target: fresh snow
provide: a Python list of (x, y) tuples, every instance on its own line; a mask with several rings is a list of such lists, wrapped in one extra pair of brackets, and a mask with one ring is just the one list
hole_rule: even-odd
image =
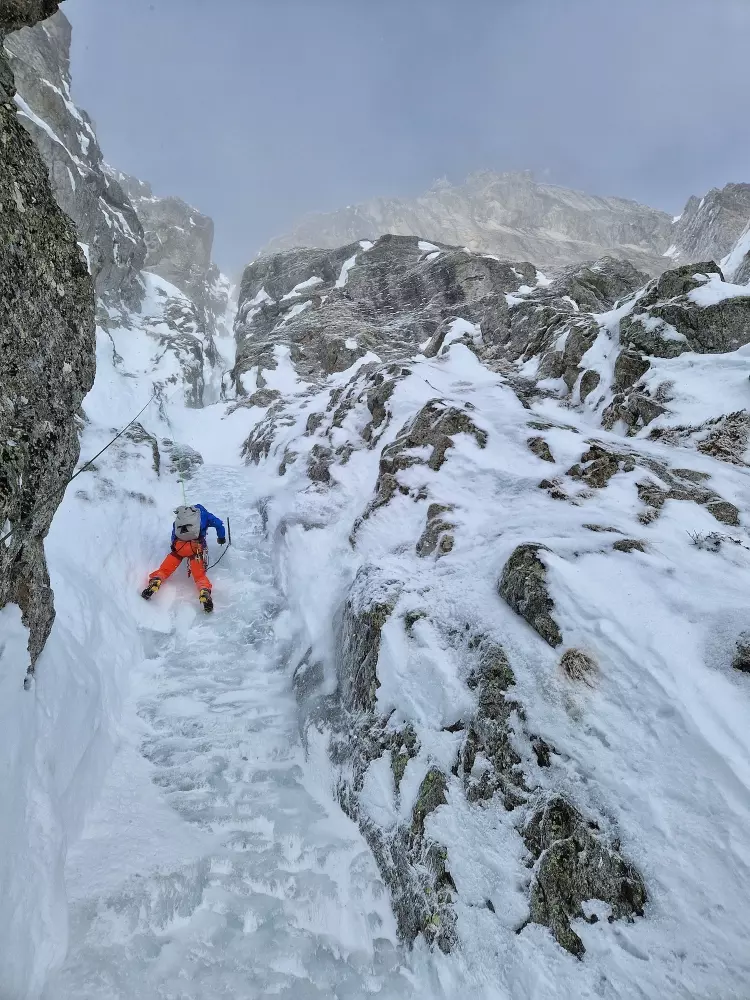
[[(742, 546), (702, 553), (687, 534), (716, 528), (705, 508), (671, 501), (657, 523), (637, 525), (634, 481), (623, 475), (579, 506), (552, 501), (536, 484), (549, 470), (526, 448), (529, 416), (554, 423), (547, 436), (560, 472), (579, 459), (591, 429), (585, 417), (545, 399), (529, 414), (499, 376), (483, 367), (463, 344), (453, 342), (439, 358), (416, 360), (389, 400), (393, 418), (380, 447), (436, 392), (455, 406), (471, 402), (473, 418), (489, 435), (485, 450), (458, 434), (444, 469), (428, 478), (432, 499), (455, 506), (456, 548), (437, 563), (415, 557), (412, 541), (423, 525), (424, 507), (400, 495), (363, 525), (352, 550), (350, 527), (371, 497), (380, 451), (362, 448), (333, 470), (335, 490), (311, 488), (300, 463), (278, 476), (278, 452), (315, 444), (303, 435), (306, 418), (374, 358), (370, 355), (318, 388), (300, 382), (282, 345), (265, 379), (289, 399), (289, 416), (266, 463), (246, 470), (236, 456), (254, 418), (250, 410), (184, 409), (178, 393), (166, 403), (169, 426), (155, 407), (142, 418), (148, 430), (189, 443), (207, 458), (188, 495), (233, 520), (233, 548), (213, 574), (217, 611), (206, 619), (180, 572), (147, 606), (137, 596), (147, 571), (162, 558), (179, 489), (172, 475), (156, 476), (146, 447), (114, 448), (68, 491), (47, 543), (58, 617), (31, 694), (8, 687), (3, 700), (5, 760), (28, 760), (26, 780), (9, 785), (28, 805), (5, 816), (5, 880), (15, 907), (1, 910), (15, 993), (55, 1000), (118, 1000), (265, 995), (507, 1000), (676, 996), (675, 982), (691, 982), (690, 996), (741, 996), (750, 971), (748, 933), (740, 919), (750, 887), (750, 860), (743, 848), (750, 819), (750, 691), (721, 666), (746, 616), (750, 553)], [(555, 779), (582, 809), (618, 831), (626, 855), (644, 872), (650, 895), (646, 916), (632, 923), (576, 923), (588, 951), (582, 963), (560, 950), (545, 927), (526, 926), (528, 869), (513, 818), (495, 801), (474, 808), (457, 793), (428, 819), (428, 832), (448, 847), (463, 948), (450, 956), (400, 948), (385, 888), (360, 833), (336, 806), (324, 736), (311, 729), (301, 742), (290, 672), (307, 647), (332, 669), (332, 621), (359, 564), (379, 563), (408, 585), (382, 635), (378, 704), (419, 729), (421, 751), (409, 762), (397, 802), (385, 760), (368, 770), (360, 801), (369, 818), (387, 828), (408, 816), (427, 764), (450, 768), (460, 736), (443, 730), (472, 707), (460, 660), (428, 621), (418, 622), (408, 644), (398, 618), (429, 595), (432, 617), (473, 621), (503, 641), (531, 727), (562, 752)], [(496, 578), (513, 546), (530, 539), (548, 542), (550, 583), (568, 643), (589, 648), (601, 665), (595, 688), (575, 691), (557, 674), (555, 655), (496, 597)], [(170, 383), (178, 369), (164, 356), (154, 370), (149, 336), (134, 330), (99, 335), (97, 383), (85, 403), (84, 457), (95, 452), (142, 405), (154, 378)], [(682, 463), (711, 472), (716, 490), (743, 506), (745, 472), (690, 452)], [(648, 554), (605, 553), (604, 537), (580, 527), (583, 517), (647, 539)], [(12, 607), (3, 612), (4, 658), (22, 656), (26, 633)], [(745, 352), (707, 359), (738, 393)], [(705, 367), (682, 355), (681, 383), (708, 394)], [(352, 441), (368, 416), (364, 402), (336, 432)], [(154, 317), (167, 286), (153, 275), (143, 315)], [(609, 344), (624, 308), (598, 318)], [(649, 454), (669, 461), (675, 450), (640, 441)], [(406, 487), (423, 479), (417, 466), (400, 475)], [(450, 333), (479, 332), (458, 319)]]
[[(0, 996), (15, 1000), (218, 1000), (223, 997), (539, 1000), (745, 997), (750, 976), (750, 933), (743, 918), (750, 893), (750, 686), (729, 665), (736, 637), (749, 626), (748, 470), (638, 436), (629, 442), (600, 428), (600, 407), (610, 391), (622, 317), (635, 308), (638, 297), (596, 318), (601, 330), (582, 362), (603, 378), (579, 412), (553, 397), (523, 405), (501, 375), (483, 366), (462, 340), (482, 341), (480, 327), (456, 317), (436, 358), (412, 357), (387, 402), (390, 419), (376, 448), (364, 445), (371, 352), (320, 384), (298, 375), (288, 346), (274, 347), (275, 368), (247, 374), (247, 392), (265, 384), (287, 403), (268, 456), (258, 467), (242, 465), (239, 449), (265, 410), (213, 403), (198, 411), (184, 407), (181, 363), (163, 344), (165, 299), (191, 304), (172, 284), (146, 272), (144, 308), (130, 325), (97, 331), (97, 382), (84, 403), (82, 462), (102, 448), (158, 388), (160, 395), (139, 421), (162, 447), (158, 471), (150, 442), (124, 437), (69, 487), (45, 544), (58, 615), (29, 692), (23, 690), (27, 633), (15, 606), (0, 610), (0, 770), (5, 798), (0, 815)], [(306, 653), (323, 664), (323, 690), (336, 689), (334, 622), (359, 567), (377, 566), (403, 589), (381, 635), (377, 705), (392, 727), (415, 726), (420, 744), (396, 793), (387, 754), (367, 768), (359, 799), (364, 816), (386, 830), (408, 822), (426, 768), (437, 764), (449, 777), (448, 802), (428, 816), (426, 833), (447, 847), (462, 946), (450, 955), (400, 945), (388, 894), (362, 834), (336, 804), (338, 772), (328, 759), (325, 726), (302, 726), (291, 677)], [(554, 766), (538, 774), (540, 793), (558, 788), (622, 845), (623, 854), (643, 872), (650, 898), (643, 919), (609, 922), (607, 908), (593, 899), (583, 909), (599, 920), (574, 924), (588, 951), (580, 963), (557, 945), (547, 928), (527, 923), (530, 872), (516, 814), (496, 800), (469, 805), (451, 771), (462, 736), (448, 729), (475, 710), (462, 659), (441, 629), (468, 624), (502, 643), (513, 668), (527, 727), (555, 748)], [(642, 525), (636, 485), (649, 469), (615, 475), (605, 490), (586, 490), (564, 477), (593, 439), (710, 476), (710, 486), (741, 510), (743, 523), (715, 553), (695, 546), (689, 537), (719, 528), (706, 507), (669, 499), (659, 520)], [(167, 468), (166, 438), (196, 448), (206, 462), (186, 484), (189, 498), (232, 520), (233, 546), (214, 571), (216, 613), (205, 617), (183, 572), (178, 572), (148, 605), (138, 596), (147, 574), (164, 556), (180, 485)], [(654, 359), (643, 381), (651, 389), (671, 381), (670, 413), (649, 426), (691, 425), (747, 406), (749, 346), (731, 354)], [(497, 580), (513, 548), (529, 541), (546, 543), (549, 586), (567, 645), (589, 650), (600, 666), (590, 688), (567, 681), (552, 650), (497, 597)], [(373, 495), (381, 452), (423, 405), (437, 397), (468, 412), (487, 437), (486, 447), (459, 433), (439, 474), (419, 463), (398, 474), (400, 486), (423, 499), (398, 493), (351, 532)], [(331, 467), (332, 489), (310, 483), (305, 462), (324, 432), (306, 433), (310, 413), (329, 413), (331, 397), (356, 378), (364, 392), (329, 434), (333, 449), (355, 448)], [(439, 560), (418, 558), (414, 548), (431, 502), (450, 507), (456, 545)], [(703, 307), (750, 290), (709, 276), (691, 297)], [(207, 398), (215, 401), (233, 349), (226, 336), (218, 340), (223, 357), (208, 377)], [(530, 421), (546, 425), (553, 467), (529, 451)], [(537, 485), (545, 476), (564, 480), (571, 500), (555, 499)], [(646, 552), (612, 552), (616, 538), (642, 539)], [(291, 300), (321, 281), (311, 277), (283, 297)], [(406, 636), (402, 616), (428, 611)], [(344, 288), (357, 255), (345, 261), (336, 285)], [(522, 375), (535, 376), (538, 357), (517, 366)], [(292, 305), (284, 323), (310, 305), (309, 300)], [(273, 301), (262, 288), (248, 309)], [(682, 336), (664, 323), (657, 328), (666, 339)]]
[(750, 286), (744, 285), (736, 285), (722, 280), (720, 275), (711, 273), (703, 284), (688, 293), (688, 297), (698, 305), (703, 307), (713, 305), (730, 298), (745, 297), (750, 297)]
[[(379, 663), (378, 709), (397, 727), (411, 721), (423, 749), (406, 771), (399, 804), (383, 761), (368, 771), (360, 800), (370, 819), (388, 828), (411, 809), (421, 777), (431, 761), (450, 769), (460, 738), (444, 730), (466, 711), (461, 662), (428, 621), (416, 624), (414, 641), (406, 642), (399, 616), (426, 606), (436, 622), (470, 621), (501, 639), (516, 673), (518, 699), (526, 706), (529, 727), (564, 752), (557, 779), (585, 813), (596, 815), (621, 837), (624, 853), (642, 869), (651, 897), (644, 920), (574, 925), (588, 951), (582, 964), (560, 950), (546, 929), (532, 925), (517, 933), (527, 914), (525, 854), (512, 817), (495, 801), (480, 809), (468, 805), (456, 788), (428, 821), (429, 832), (448, 847), (448, 866), (458, 887), (462, 954), (439, 961), (447, 996), (502, 998), (677, 996), (675, 982), (691, 982), (690, 996), (741, 995), (750, 969), (750, 936), (738, 918), (750, 887), (750, 856), (745, 849), (750, 811), (750, 689), (728, 666), (733, 640), (747, 622), (746, 595), (750, 582), (750, 547), (730, 547), (717, 556), (696, 549), (688, 533), (716, 531), (717, 522), (698, 505), (670, 500), (658, 522), (640, 525), (634, 476), (617, 476), (605, 491), (584, 491), (574, 505), (552, 499), (536, 484), (579, 460), (592, 430), (583, 417), (548, 398), (528, 413), (500, 377), (486, 370), (463, 344), (453, 344), (442, 358), (417, 360), (391, 396), (392, 421), (377, 450), (356, 450), (346, 464), (332, 467), (336, 490), (320, 492), (310, 486), (301, 463), (276, 480), (277, 454), (304, 446), (304, 414), (323, 407), (330, 390), (352, 374), (334, 376), (318, 401), (302, 396), (296, 422), (281, 432), (265, 467), (269, 533), (278, 537), (285, 600), (304, 629), (299, 646), (328, 661), (332, 639), (330, 622), (360, 564), (373, 562), (406, 586), (398, 605), (384, 628)], [(412, 548), (424, 524), (424, 507), (399, 495), (360, 526), (354, 552), (347, 540), (353, 521), (370, 500), (381, 449), (436, 390), (452, 405), (472, 404), (472, 419), (490, 435), (485, 450), (459, 435), (444, 470), (432, 475), (417, 465), (398, 475), (405, 488), (428, 482), (429, 501), (451, 505), (457, 545), (439, 562), (418, 559)], [(569, 646), (587, 648), (601, 665), (592, 689), (571, 687), (558, 672), (555, 654), (496, 597), (496, 579), (514, 546), (530, 540), (548, 543), (551, 588)], [(746, 472), (702, 456), (640, 441), (638, 446), (653, 458), (710, 472), (714, 489), (745, 509)], [(530, 417), (557, 423), (546, 435), (557, 462), (552, 471), (525, 447)], [(646, 539), (647, 554), (611, 552), (611, 541), (623, 536)], [(350, 439), (368, 416), (348, 414), (342, 429)], [(583, 520), (611, 526), (616, 532), (609, 537), (582, 527)], [(621, 448), (617, 435), (598, 430), (596, 438)]]
[[(207, 463), (188, 485), (189, 497), (232, 520), (234, 545), (212, 574), (217, 610), (211, 619), (201, 612), (191, 583), (178, 571), (149, 605), (138, 596), (147, 574), (167, 552), (172, 511), (182, 496), (175, 476), (154, 471), (151, 447), (122, 439), (69, 488), (46, 543), (58, 616), (30, 693), (22, 690), (27, 634), (14, 605), (0, 611), (0, 744), (6, 809), (2, 811), (0, 996), (62, 1000), (134, 1000), (135, 996), (194, 997), (327, 994), (332, 983), (352, 996), (422, 997), (434, 970), (418, 976), (403, 954), (386, 892), (362, 835), (334, 803), (324, 744), (302, 746), (288, 668), (299, 628), (276, 583), (274, 546), (264, 533), (258, 508), (267, 484), (240, 465), (239, 447), (248, 429), (248, 410), (228, 415), (220, 404), (193, 411), (182, 406), (178, 368), (166, 355), (154, 363), (150, 336), (137, 328), (111, 334), (98, 330), (96, 384), (84, 403), (83, 459), (94, 453), (141, 407), (155, 381), (172, 386), (163, 408), (153, 404), (140, 420), (158, 438), (173, 437), (202, 451)], [(298, 383), (285, 348), (278, 347), (273, 383), (290, 394)], [(174, 287), (153, 275), (149, 281), (142, 319), (158, 316), (159, 303)]]
[(282, 301), (288, 300), (299, 296), (303, 290), (313, 287), (319, 284), (323, 283), (323, 279), (319, 277), (315, 276), (299, 283), (289, 292), (282, 296), (281, 302)]
[(451, 322), (440, 349), (441, 356), (449, 348), (452, 343), (467, 336), (476, 344), (481, 343), (481, 331), (479, 326), (464, 319), (458, 318)]

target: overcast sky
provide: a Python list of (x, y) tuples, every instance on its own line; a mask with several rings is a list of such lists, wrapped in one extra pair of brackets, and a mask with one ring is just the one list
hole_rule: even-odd
[(596, 193), (630, 197), (676, 213), (689, 195), (735, 180), (750, 181), (750, 0), (66, 0), (63, 9), (74, 25), (72, 69), (74, 97), (94, 117), (105, 156), (116, 166), (151, 182), (157, 194), (178, 194), (216, 220), (216, 260), (234, 274), (270, 237), (288, 230), (306, 211), (334, 209), (376, 195), (415, 196), (442, 175), (457, 183), (476, 169), (532, 169), (541, 178)]

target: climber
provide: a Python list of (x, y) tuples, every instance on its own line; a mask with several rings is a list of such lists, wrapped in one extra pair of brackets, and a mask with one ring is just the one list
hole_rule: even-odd
[(147, 601), (159, 588), (164, 580), (171, 576), (185, 558), (189, 559), (188, 572), (192, 577), (199, 592), (199, 599), (206, 613), (213, 612), (212, 585), (206, 574), (207, 558), (206, 533), (209, 527), (216, 529), (218, 545), (224, 545), (226, 541), (225, 531), (223, 522), (201, 505), (182, 506), (175, 509), (175, 520), (173, 525), (171, 550), (158, 569), (150, 574), (148, 587), (140, 594)]

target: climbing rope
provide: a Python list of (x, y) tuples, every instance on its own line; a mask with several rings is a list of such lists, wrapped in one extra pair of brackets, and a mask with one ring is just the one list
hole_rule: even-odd
[(1, 545), (19, 529), (31, 523), (42, 505), (59, 494), (65, 491), (72, 481), (92, 466), (94, 462), (112, 446), (138, 419), (159, 394), (158, 389), (131, 421), (126, 425), (98, 452), (74, 473), (68, 480), (61, 484), (54, 490), (42, 496), (35, 504), (30, 515), (23, 519), (14, 526), (4, 535), (0, 539)]
[[(98, 452), (74, 473), (68, 480), (61, 484), (54, 490), (42, 496), (35, 504), (30, 514), (15, 525), (5, 534), (0, 539), (0, 544), (4, 544), (11, 536), (21, 528), (31, 523), (42, 505), (59, 494), (64, 492), (72, 481), (92, 466), (94, 462), (112, 446), (138, 419), (157, 397), (160, 403), (160, 411), (164, 416), (174, 439), (174, 432), (164, 404), (168, 402), (180, 388), (179, 385), (166, 399), (162, 398), (163, 389), (160, 385), (154, 392), (148, 401), (128, 423)], [(178, 468), (184, 500), (185, 497), (185, 487), (181, 468)]]
[(212, 569), (219, 564), (228, 551), (232, 544), (230, 519), (227, 516), (227, 544), (224, 550), (216, 561), (208, 566), (207, 565), (207, 570)]

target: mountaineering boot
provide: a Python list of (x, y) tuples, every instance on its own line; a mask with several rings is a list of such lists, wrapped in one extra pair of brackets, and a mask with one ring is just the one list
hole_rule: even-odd
[(203, 607), (205, 612), (208, 613), (212, 612), (214, 607), (211, 592), (208, 588), (202, 588), (199, 594), (199, 600)]
[(148, 600), (157, 592), (161, 585), (161, 579), (154, 579), (149, 584), (142, 592), (141, 595), (143, 599)]

